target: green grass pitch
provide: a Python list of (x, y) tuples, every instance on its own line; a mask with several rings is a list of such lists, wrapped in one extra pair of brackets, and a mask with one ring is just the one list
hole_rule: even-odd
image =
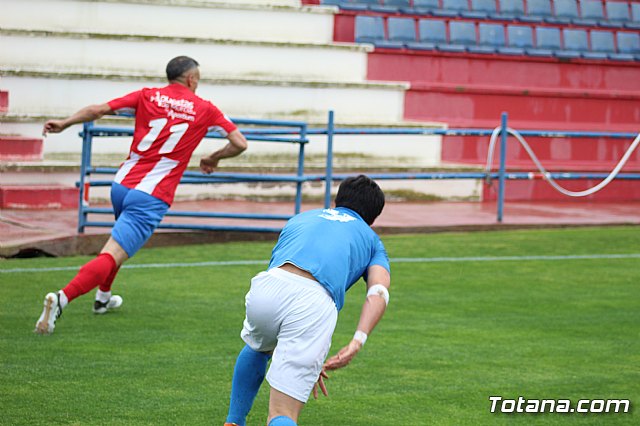
[[(637, 424), (640, 399), (640, 258), (477, 260), (392, 263), (391, 299), (388, 312), (350, 367), (331, 373), (328, 398), (311, 399), (301, 416), (300, 425), (366, 425)], [(98, 317), (91, 313), (92, 294), (76, 300), (65, 310), (52, 337), (32, 333), (45, 293), (59, 289), (74, 275), (73, 269), (42, 272), (6, 272), (18, 268), (80, 267), (89, 257), (0, 260), (0, 337), (0, 424), (15, 425), (189, 425), (222, 424), (225, 418), (235, 356), (243, 346), (239, 333), (244, 315), (244, 299), (251, 277), (266, 266), (273, 243), (231, 243), (216, 245), (144, 249), (126, 265), (248, 260), (264, 260), (264, 264), (121, 269), (113, 290), (124, 297), (122, 310)], [(640, 254), (640, 226), (383, 236), (390, 258), (439, 258)], [(631, 414), (491, 414), (489, 397), (544, 399), (631, 399)], [(364, 294), (364, 285), (360, 282), (348, 294), (333, 341), (331, 355), (348, 342), (355, 328)], [(261, 389), (247, 424), (265, 425), (268, 391), (266, 384)]]

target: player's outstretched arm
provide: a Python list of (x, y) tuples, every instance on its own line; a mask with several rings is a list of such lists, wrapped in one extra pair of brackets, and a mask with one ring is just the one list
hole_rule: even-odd
[(44, 125), (42, 134), (45, 136), (49, 133), (60, 133), (70, 126), (76, 124), (96, 120), (107, 114), (112, 113), (112, 111), (109, 105), (105, 103), (106, 104), (90, 105), (85, 107), (65, 119), (59, 120), (48, 120)]
[(217, 168), (218, 163), (221, 159), (234, 157), (240, 154), (246, 150), (248, 146), (247, 140), (241, 132), (236, 129), (230, 133), (227, 137), (229, 141), (223, 148), (201, 159), (200, 166), (201, 171), (208, 174), (213, 172)]
[(334, 370), (344, 367), (349, 364), (362, 347), (367, 337), (373, 330), (384, 314), (388, 301), (388, 290), (390, 286), (390, 274), (386, 269), (378, 265), (373, 265), (368, 269), (367, 295), (362, 310), (357, 330), (352, 340), (335, 355), (327, 360), (324, 365), (324, 370)]

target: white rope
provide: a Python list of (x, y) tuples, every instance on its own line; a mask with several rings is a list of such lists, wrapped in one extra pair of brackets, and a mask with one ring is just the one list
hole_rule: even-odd
[[(598, 184), (591, 188), (581, 191), (574, 191), (568, 190), (559, 185), (545, 169), (529, 145), (521, 135), (515, 130), (507, 127), (507, 133), (515, 137), (521, 144), (533, 161), (545, 180), (555, 189), (562, 194), (573, 197), (581, 197), (590, 195), (602, 189), (613, 180), (624, 166), (633, 152), (640, 143), (640, 134), (638, 134), (619, 162), (609, 175)], [(496, 127), (493, 131), (491, 136), (485, 173), (490, 173), (494, 154), (496, 140), (501, 131), (501, 127)]]

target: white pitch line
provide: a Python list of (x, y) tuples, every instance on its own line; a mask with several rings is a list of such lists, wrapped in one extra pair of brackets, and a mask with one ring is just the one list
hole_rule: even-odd
[[(456, 262), (489, 262), (512, 261), (534, 261), (587, 260), (592, 259), (596, 260), (609, 259), (635, 259), (640, 258), (640, 253), (632, 253), (628, 254), (600, 254), (578, 255), (557, 255), (505, 256), (469, 257), (444, 257), (422, 258), (391, 258), (390, 263), (433, 263)], [(127, 264), (122, 266), (123, 269), (128, 269), (201, 267), (213, 267), (247, 265), (267, 265), (269, 261), (263, 260), (236, 260), (234, 261), (216, 261), (184, 263), (160, 263), (138, 264)], [(0, 269), (0, 273), (19, 273), (42, 272), (69, 271), (79, 270), (79, 266), (69, 266), (67, 267), (28, 268)]]

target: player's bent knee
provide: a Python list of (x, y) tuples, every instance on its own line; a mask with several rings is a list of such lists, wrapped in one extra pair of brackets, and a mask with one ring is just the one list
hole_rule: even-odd
[(295, 426), (297, 425), (295, 421), (289, 417), (285, 416), (279, 416), (274, 418), (269, 422), (268, 426)]

